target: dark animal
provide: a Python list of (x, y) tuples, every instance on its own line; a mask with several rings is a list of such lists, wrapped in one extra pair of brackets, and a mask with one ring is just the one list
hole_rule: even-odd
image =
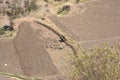
[(4, 27), (3, 25), (4, 30), (7, 31), (13, 31), (15, 29), (13, 27), (5, 25)]
[(60, 38), (59, 42), (60, 41), (61, 42), (65, 42), (66, 41), (66, 37), (65, 39), (64, 35), (60, 35), (59, 39)]

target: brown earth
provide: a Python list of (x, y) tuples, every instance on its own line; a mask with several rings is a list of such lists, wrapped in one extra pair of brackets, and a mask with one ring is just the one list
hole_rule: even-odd
[[(87, 42), (86, 44), (86, 48), (89, 41), (90, 45), (92, 42), (92, 46), (97, 44), (99, 42), (99, 44), (103, 43), (108, 41), (112, 43), (113, 43), (115, 40), (117, 36), (119, 39), (120, 33), (120, 22), (119, 24), (120, 18), (120, 4), (119, 6), (120, 0), (93, 0), (84, 4), (82, 13), (78, 14), (79, 15), (74, 15), (63, 17), (59, 17), (51, 16), (49, 17), (56, 25), (57, 26), (62, 29), (62, 30), (73, 38), (78, 41), (83, 41)], [(98, 42), (94, 42), (97, 41), (99, 41)], [(113, 40), (110, 39), (112, 38)], [(105, 40), (100, 40), (103, 39)]]
[[(30, 18), (26, 18), (25, 20), (24, 18), (19, 20), (20, 19), (15, 20), (15, 23), (14, 28), (18, 30), (16, 35), (15, 38), (1, 39), (0, 42), (0, 53), (1, 57), (0, 64), (1, 64), (0, 68), (0, 72), (8, 73), (12, 74), (34, 77), (44, 77), (49, 80), (49, 78), (51, 79), (59, 80), (64, 79), (65, 76), (69, 76), (68, 75), (71, 70), (72, 69), (67, 69), (70, 67), (72, 68), (71, 63), (71, 61), (68, 53), (71, 52), (71, 49), (63, 43), (60, 43), (59, 41), (59, 37), (56, 35), (50, 30), (39, 24), (33, 22), (31, 21), (35, 19)], [(54, 48), (47, 48), (46, 50), (46, 45), (50, 46), (49, 45), (51, 44), (54, 45)], [(63, 45), (63, 49), (60, 50), (59, 47)], [(27, 23), (26, 21), (27, 19)], [(8, 54), (9, 52), (9, 56)], [(65, 56), (67, 57), (64, 57)], [(55, 77), (52, 77), (53, 76)]]
[[(38, 24), (32, 23), (28, 20), (30, 22), (24, 22), (20, 24), (18, 28), (19, 30), (16, 37), (13, 39), (1, 39), (0, 42), (0, 72), (13, 73), (13, 74), (30, 76), (34, 77), (35, 76), (39, 76), (46, 77), (43, 79), (48, 80), (66, 80), (66, 77), (60, 75), (64, 75), (69, 72), (64, 73), (66, 72), (65, 68), (70, 70), (69, 65), (71, 68), (71, 65), (69, 57), (70, 49), (63, 44), (60, 44), (58, 41), (59, 38), (53, 33), (47, 29), (43, 28), (43, 26)], [(82, 11), (82, 13), (75, 15), (68, 16), (64, 17), (60, 17), (52, 16), (49, 17), (56, 25), (58, 27), (64, 32), (80, 43), (83, 47), (88, 48), (94, 45), (99, 45), (102, 43), (106, 43), (110, 44), (114, 42), (120, 42), (120, 37), (119, 39), (120, 31), (120, 26), (119, 22), (120, 20), (119, 15), (120, 17), (120, 13), (119, 8), (120, 10), (119, 0), (93, 0), (93, 1), (85, 3), (83, 7), (84, 7), (84, 11)], [(53, 43), (58, 46), (58, 44), (64, 46), (65, 48), (61, 50), (55, 49), (45, 49), (45, 45)], [(5, 78), (0, 76), (0, 78), (4, 78), (3, 79)]]
[(23, 74), (19, 61), (19, 58), (17, 54), (15, 53), (17, 53), (15, 47), (14, 49), (14, 45), (13, 40), (8, 40), (10, 39), (6, 40), (0, 40), (0, 72), (4, 72), (18, 74)]
[[(35, 23), (31, 22), (33, 23), (30, 24), (33, 29), (33, 30), (35, 33), (35, 34), (38, 38), (42, 45), (47, 46), (51, 45), (52, 43), (53, 47), (54, 48), (46, 48), (47, 51), (51, 57), (53, 62), (57, 68), (60, 74), (59, 76), (57, 75), (53, 75), (55, 77), (49, 76), (48, 75), (48, 79), (51, 78), (53, 79), (57, 79), (57, 76), (58, 76), (59, 79), (58, 80), (65, 76), (70, 76), (69, 74), (71, 71), (74, 65), (73, 66), (71, 65), (72, 61), (70, 56), (72, 51), (70, 47), (65, 45), (64, 43), (59, 42), (59, 38), (58, 35), (57, 35), (49, 29), (45, 27), (42, 25)], [(64, 47), (61, 49), (59, 49), (61, 45), (62, 46)], [(53, 27), (52, 25), (52, 28), (55, 28), (55, 26)]]
[(0, 72), (10, 73), (19, 75), (32, 76), (32, 77), (35, 76), (40, 76), (44, 77), (42, 76), (58, 75), (59, 73), (56, 67), (53, 63), (51, 58), (47, 51), (45, 49), (40, 40), (38, 39), (33, 30), (30, 26), (29, 23), (25, 22), (23, 23), (19, 26), (19, 30), (16, 37), (13, 39), (1, 39), (0, 42)]
[(0, 80), (15, 80), (17, 79), (12, 79), (7, 77), (1, 76), (0, 75)]
[(68, 80), (65, 76), (57, 75), (53, 76), (47, 76), (43, 79), (46, 80)]
[(49, 75), (53, 75), (58, 74), (57, 68), (55, 66), (52, 62), (52, 61), (49, 55), (45, 49), (44, 50), (44, 46), (42, 46), (40, 42), (34, 33), (31, 27), (30, 28), (28, 23), (24, 23), (20, 25), (19, 31), (17, 37), (15, 39), (15, 47), (17, 51), (17, 54), (19, 57), (21, 65), (21, 69), (22, 68), (24, 73), (27, 75), (33, 76), (36, 75), (40, 75), (44, 76)]

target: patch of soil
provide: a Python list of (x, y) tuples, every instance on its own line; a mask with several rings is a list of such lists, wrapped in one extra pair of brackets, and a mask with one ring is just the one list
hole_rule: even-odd
[(22, 23), (19, 27), (19, 31), (16, 38), (15, 39), (15, 47), (17, 51), (17, 55), (19, 56), (21, 67), (25, 75), (34, 76), (40, 75), (41, 76), (53, 75), (58, 74), (58, 71), (54, 64), (53, 65), (52, 60), (51, 58), (47, 52), (44, 48), (44, 47), (36, 36), (33, 31), (29, 24), (30, 23), (23, 22), (25, 23)]
[[(107, 1), (109, 0), (94, 0), (90, 1), (84, 4), (85, 11), (83, 13), (77, 14), (73, 16), (61, 17), (57, 17), (51, 16), (49, 17), (56, 25), (57, 26), (60, 28), (71, 37), (76, 40), (79, 41), (88, 41), (92, 40), (90, 41), (105, 39), (112, 38), (114, 39), (112, 40), (116, 40), (114, 38), (119, 37), (120, 35), (120, 26), (119, 28), (120, 24), (119, 22), (120, 20), (120, 13), (119, 8), (120, 10), (120, 5), (118, 4), (120, 1), (118, 0), (114, 1), (114, 0)], [(94, 44), (96, 44), (95, 42)]]
[(1, 76), (0, 75), (0, 80), (15, 80), (17, 79), (12, 79), (7, 77)]
[(3, 72), (17, 74), (21, 74), (22, 76), (23, 73), (21, 69), (21, 64), (19, 62), (19, 58), (17, 54), (16, 49), (15, 50), (13, 40), (11, 40), (7, 39), (9, 40), (3, 39), (1, 40), (0, 41), (0, 72)]

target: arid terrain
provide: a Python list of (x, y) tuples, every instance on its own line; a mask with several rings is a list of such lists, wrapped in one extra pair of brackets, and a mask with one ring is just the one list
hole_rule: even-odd
[[(119, 39), (120, 31), (120, 23), (119, 25), (120, 18), (117, 16), (120, 16), (120, 10), (119, 12), (120, 7), (119, 3), (120, 1), (118, 0), (114, 1), (114, 0), (107, 1), (109, 0), (93, 0), (93, 1), (85, 3), (83, 6), (83, 11), (79, 14), (74, 15), (72, 16), (60, 17), (50, 16), (50, 18), (56, 25), (56, 26), (60, 28), (69, 35), (76, 40), (77, 40), (83, 43), (84, 46), (86, 42), (86, 46), (90, 45), (91, 44), (95, 45), (99, 43), (100, 44), (105, 42), (106, 43), (114, 42), (115, 41), (119, 42), (120, 38)], [(89, 46), (90, 47), (93, 45)]]
[[(28, 5), (29, 7), (25, 7), (25, 0), (23, 0), (20, 2), (15, 3), (15, 2), (11, 0), (9, 1), (17, 5), (12, 6), (12, 4), (9, 4), (9, 6), (4, 3), (0, 2), (1, 11), (0, 12), (0, 28), (5, 25), (11, 25), (11, 19), (12, 21), (14, 30), (10, 32), (6, 31), (0, 35), (0, 80), (69, 80), (72, 74), (71, 73), (75, 66), (71, 57), (72, 56), (77, 53), (76, 49), (76, 45), (80, 46), (84, 49), (88, 49), (93, 47), (96, 46), (101, 46), (102, 44), (106, 44), (111, 45), (115, 43), (119, 44), (120, 42), (120, 22), (119, 24), (120, 18), (120, 0), (83, 0), (76, 4), (73, 0), (69, 0), (68, 2), (63, 2), (61, 1), (59, 5), (58, 3), (60, 2), (52, 2), (52, 0), (45, 2), (48, 0), (41, 0), (41, 4), (39, 0), (36, 0), (37, 2), (38, 7), (36, 9), (36, 5), (31, 5), (35, 7), (33, 8), (30, 7), (32, 1), (33, 0), (28, 0), (29, 4)], [(65, 5), (65, 11), (58, 13), (59, 9), (62, 5)], [(7, 16), (8, 12), (4, 11), (9, 9), (10, 8), (9, 12), (12, 15), (8, 15)], [(17, 11), (18, 7), (19, 8), (21, 9), (19, 14), (18, 16)], [(14, 10), (13, 9), (14, 6), (16, 10)], [(3, 9), (4, 7), (8, 9)], [(12, 10), (14, 11), (12, 14)], [(64, 6), (63, 7), (64, 10)], [(2, 28), (1, 31), (2, 32)]]

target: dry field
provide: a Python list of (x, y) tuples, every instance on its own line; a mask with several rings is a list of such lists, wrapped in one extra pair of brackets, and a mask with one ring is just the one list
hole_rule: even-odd
[[(19, 30), (16, 37), (13, 39), (1, 39), (0, 44), (0, 71), (3, 72), (13, 74), (27, 76), (34, 77), (38, 76), (41, 77), (55, 75), (59, 75), (58, 69), (57, 69), (52, 60), (51, 57), (45, 49), (43, 44), (37, 36), (33, 29), (31, 28), (29, 23), (25, 22), (19, 26)], [(39, 35), (41, 34), (42, 35), (40, 32)]]
[[(120, 32), (120, 25), (119, 23), (120, 19), (119, 15), (120, 17), (120, 10), (119, 12), (120, 7), (119, 3), (120, 1), (118, 0), (108, 0), (110, 1), (106, 0), (92, 0), (94, 1), (90, 1), (84, 4), (82, 13), (75, 15), (71, 15), (64, 17), (58, 17), (52, 16), (48, 17), (56, 24), (56, 26), (60, 28), (69, 35), (76, 40), (84, 42), (93, 42), (93, 44), (91, 45), (98, 43), (98, 42), (101, 43), (103, 42), (104, 43), (103, 41), (107, 42), (109, 41), (108, 38), (112, 42), (116, 41), (116, 37), (118, 41), (119, 40)], [(112, 37), (112, 41), (111, 39)]]
[[(32, 20), (27, 20), (30, 18), (28, 18), (22, 21), (21, 23), (22, 19), (17, 21), (20, 25), (17, 24), (15, 29), (18, 29), (17, 36), (16, 34), (15, 38), (9, 39), (0, 39), (0, 74), (2, 73), (1, 72), (13, 74), (14, 75), (10, 75), (15, 77), (19, 75), (25, 76), (31, 78), (38, 77), (42, 77), (46, 80), (66, 80), (66, 75), (67, 77), (71, 76), (70, 72), (75, 67), (72, 62), (71, 57), (72, 51), (68, 46), (63, 43), (59, 43), (59, 37), (57, 36), (51, 31), (39, 24), (33, 23)], [(59, 16), (50, 16), (49, 18), (56, 26), (62, 30), (65, 35), (68, 35), (77, 42), (84, 48), (90, 48), (95, 45), (95, 46), (99, 46), (103, 43), (106, 43), (110, 45), (114, 42), (119, 43), (120, 43), (120, 37), (119, 39), (120, 33), (120, 22), (119, 24), (120, 18), (120, 10), (119, 12), (120, 7), (119, 2), (120, 4), (120, 0), (93, 0), (87, 2), (83, 4), (76, 4), (73, 9), (75, 9), (75, 14), (71, 15), (73, 14), (71, 13), (66, 16), (61, 17)], [(15, 79), (10, 79), (0, 76), (0, 80), (13, 80)], [(81, 8), (80, 10), (74, 8)], [(60, 49), (62, 45), (63, 49)], [(27, 79), (22, 79), (25, 80)]]
[(58, 74), (57, 70), (54, 64), (53, 64), (51, 59), (49, 55), (46, 50), (45, 51), (43, 44), (42, 46), (39, 40), (34, 33), (31, 27), (30, 28), (28, 23), (24, 23), (20, 25), (20, 27), (17, 37), (15, 39), (15, 46), (17, 53), (18, 56), (20, 60), (21, 65), (21, 69), (22, 68), (25, 75), (35, 76), (39, 75), (38, 76), (40, 75), (45, 76)]
[[(0, 44), (0, 64), (0, 74), (5, 74), (5, 75), (10, 77), (14, 76), (18, 78), (19, 78), (20, 75), (34, 78), (35, 77), (40, 77), (44, 78), (45, 76), (45, 80), (50, 79), (55, 79), (59, 78), (61, 79), (65, 79), (65, 77), (63, 76), (67, 75), (70, 70), (65, 70), (68, 69), (71, 65), (71, 64), (69, 56), (68, 51), (71, 52), (71, 49), (64, 44), (62, 44), (58, 41), (59, 39), (59, 37), (54, 34), (54, 33), (43, 26), (39, 24), (34, 23), (30, 21), (26, 22), (21, 22), (21, 24), (15, 29), (18, 29), (17, 36), (16, 34), (15, 38), (9, 39), (1, 39)], [(48, 46), (52, 44), (53, 46), (54, 47), (50, 48), (45, 47)], [(60, 50), (60, 46), (63, 46), (64, 48)], [(65, 56), (67, 57), (64, 57)], [(4, 73), (1, 73), (2, 72)]]
[(19, 61), (19, 59), (16, 53), (17, 53), (14, 47), (14, 45), (13, 40), (0, 40), (0, 71), (3, 72), (11, 73), (18, 74), (23, 74)]

